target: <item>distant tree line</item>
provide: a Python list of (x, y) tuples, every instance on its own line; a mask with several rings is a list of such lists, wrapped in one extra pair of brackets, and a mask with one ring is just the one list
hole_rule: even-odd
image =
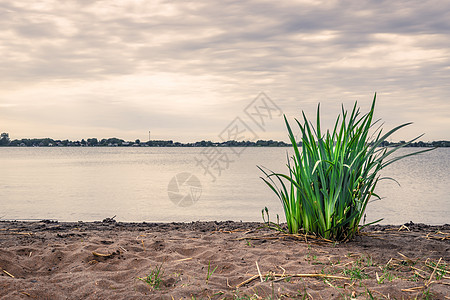
[[(0, 146), (23, 147), (288, 147), (292, 145), (282, 141), (266, 140), (259, 140), (255, 142), (249, 141), (238, 141), (232, 140), (224, 142), (200, 141), (201, 142), (186, 143), (174, 142), (171, 140), (151, 140), (146, 142), (142, 142), (138, 139), (133, 142), (117, 138), (111, 138), (98, 140), (97, 138), (91, 138), (83, 139), (80, 141), (60, 140), (56, 140), (49, 138), (20, 139), (10, 140), (8, 133), (1, 133), (0, 140)], [(419, 141), (406, 146), (407, 147), (450, 147), (450, 141), (443, 141), (425, 142)], [(393, 146), (406, 143), (405, 141), (395, 142), (390, 142), (384, 141), (381, 146)], [(300, 141), (299, 146), (302, 145)]]
[[(407, 145), (404, 147), (450, 147), (450, 141), (437, 141), (429, 142), (417, 141), (419, 142), (414, 142)], [(382, 146), (395, 146), (404, 144), (408, 143), (406, 141), (394, 142), (390, 142), (384, 141), (382, 144)]]
[(134, 141), (126, 141), (122, 139), (114, 138), (103, 139), (99, 140), (95, 138), (82, 139), (81, 141), (59, 140), (48, 138), (18, 139), (10, 140), (8, 133), (1, 133), (0, 146), (25, 147), (89, 147), (169, 147), (286, 147), (291, 145), (282, 141), (264, 140), (259, 140), (255, 142), (247, 141), (234, 141), (234, 140), (223, 142), (199, 141), (201, 142), (186, 143), (174, 142), (171, 140), (151, 140), (146, 142), (142, 142), (138, 139)]

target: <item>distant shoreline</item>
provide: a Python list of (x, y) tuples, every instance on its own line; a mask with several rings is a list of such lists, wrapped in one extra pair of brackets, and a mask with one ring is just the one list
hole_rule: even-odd
[[(238, 141), (232, 140), (221, 142), (204, 141), (188, 143), (174, 142), (171, 140), (151, 140), (144, 143), (139, 140), (131, 141), (126, 141), (122, 139), (112, 138), (99, 140), (95, 138), (82, 139), (81, 141), (60, 140), (56, 140), (49, 138), (20, 139), (10, 140), (7, 135), (2, 134), (0, 141), (0, 147), (292, 147), (292, 145), (283, 141), (266, 140), (250, 141)], [(389, 142), (385, 141), (380, 146), (384, 147), (395, 146), (405, 144), (404, 147), (420, 147), (422, 148), (429, 147), (433, 148), (438, 147), (450, 147), (450, 141), (417, 142), (409, 143), (405, 141), (395, 142)], [(302, 146), (301, 142), (297, 145)]]

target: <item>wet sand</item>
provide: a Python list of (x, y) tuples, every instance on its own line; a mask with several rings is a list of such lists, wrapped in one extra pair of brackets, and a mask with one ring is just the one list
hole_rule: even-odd
[[(330, 243), (309, 237), (283, 235), (261, 227), (262, 223), (230, 222), (205, 222), (160, 224), (148, 223), (121, 223), (108, 219), (101, 222), (60, 223), (48, 221), (30, 222), (0, 221), (0, 299), (373, 299), (450, 299), (450, 225), (436, 226), (409, 223), (404, 226), (370, 226), (352, 241), (345, 243)], [(150, 284), (142, 280), (158, 268), (162, 270)]]

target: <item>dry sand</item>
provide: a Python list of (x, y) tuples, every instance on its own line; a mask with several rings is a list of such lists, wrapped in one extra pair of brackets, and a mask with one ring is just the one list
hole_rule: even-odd
[[(404, 226), (371, 226), (351, 242), (336, 244), (323, 242), (310, 238), (284, 236), (266, 229), (259, 229), (260, 223), (208, 222), (158, 224), (144, 223), (119, 223), (110, 219), (103, 222), (83, 223), (59, 223), (47, 221), (33, 222), (0, 222), (0, 299), (289, 299), (450, 299), (450, 225), (432, 226), (411, 223)], [(160, 265), (162, 272), (159, 288), (154, 287), (139, 279), (147, 276)]]

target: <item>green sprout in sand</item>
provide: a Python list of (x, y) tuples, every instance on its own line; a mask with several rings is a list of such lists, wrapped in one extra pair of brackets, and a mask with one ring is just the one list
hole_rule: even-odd
[(154, 289), (159, 289), (162, 281), (162, 276), (164, 273), (164, 271), (162, 269), (163, 262), (161, 265), (157, 266), (152, 270), (150, 274), (143, 278), (141, 278), (139, 277), (138, 279), (145, 282)]
[(206, 278), (206, 283), (210, 282), (209, 281), (209, 280), (218, 267), (217, 265), (216, 267), (212, 269), (211, 266), (211, 262), (208, 262), (208, 266)]

